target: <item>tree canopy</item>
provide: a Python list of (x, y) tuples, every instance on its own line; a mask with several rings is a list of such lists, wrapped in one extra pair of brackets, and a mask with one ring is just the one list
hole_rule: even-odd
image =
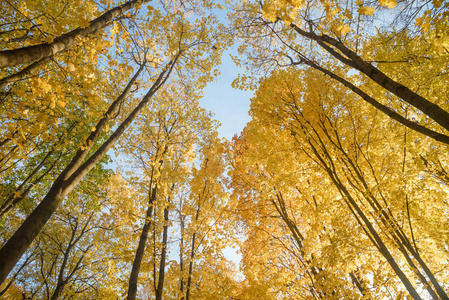
[[(449, 159), (447, 155), (449, 140), (449, 3), (444, 1), (347, 0), (268, 0), (264, 1), (148, 0), (68, 0), (62, 1), (4, 0), (0, 10), (0, 297), (7, 299), (323, 299), (449, 299)], [(222, 55), (234, 45), (233, 60), (246, 71), (235, 76), (233, 88), (255, 91), (250, 110), (251, 121), (230, 141), (218, 136), (219, 121), (199, 104), (204, 87), (218, 76)], [(223, 254), (232, 247), (241, 254), (241, 261)]]

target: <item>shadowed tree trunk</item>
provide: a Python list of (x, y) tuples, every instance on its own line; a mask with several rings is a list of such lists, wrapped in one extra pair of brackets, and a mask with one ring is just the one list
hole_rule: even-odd
[(149, 201), (147, 210), (146, 217), (140, 238), (138, 246), (133, 263), (129, 281), (127, 300), (131, 300), (136, 298), (138, 278), (139, 273), (141, 264), (145, 250), (149, 230), (152, 224), (151, 220), (156, 198), (157, 184), (154, 188), (150, 188), (149, 197)]
[[(184, 299), (188, 300), (190, 299), (190, 295), (192, 278), (193, 270), (193, 261), (195, 254), (195, 252), (196, 232), (193, 232), (192, 239), (190, 254), (190, 260), (189, 265), (187, 282), (186, 287), (186, 298)], [(195, 217), (195, 221), (197, 221), (199, 217), (200, 206), (198, 206)]]
[(164, 221), (165, 223), (163, 227), (162, 246), (161, 256), (159, 270), (158, 282), (156, 292), (156, 300), (162, 300), (163, 291), (164, 287), (165, 269), (166, 261), (167, 248), (168, 234), (168, 222), (169, 212), (168, 207), (164, 208)]

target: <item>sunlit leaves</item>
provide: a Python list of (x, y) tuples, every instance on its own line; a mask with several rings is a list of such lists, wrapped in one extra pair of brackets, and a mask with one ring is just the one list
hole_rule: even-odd
[[(407, 237), (411, 237), (426, 254), (425, 261), (437, 269), (435, 256), (441, 257), (440, 263), (447, 260), (446, 250), (437, 250), (432, 237), (436, 229), (430, 229), (436, 221), (442, 224), (442, 219), (425, 217), (417, 211), (432, 211), (432, 197), (445, 197), (446, 191), (438, 184), (434, 185), (421, 175), (422, 170), (406, 158), (420, 151), (414, 148), (416, 141), (411, 137), (413, 133), (407, 132), (376, 114), (372, 109), (354, 99), (341, 88), (325, 84), (328, 79), (310, 70), (298, 70), (291, 68), (273, 74), (262, 81), (252, 104), (251, 111), (252, 119), (240, 138), (234, 140), (232, 179), (235, 197), (239, 198), (237, 213), (248, 228), (244, 253), (247, 279), (264, 277), (273, 281), (282, 271), (288, 279), (290, 267), (296, 270), (294, 277), (299, 275), (304, 265), (287, 266), (285, 261), (289, 255), (300, 256), (312, 274), (315, 267), (328, 279), (325, 284), (312, 286), (306, 280), (297, 293), (328, 293), (334, 289), (333, 293), (340, 293), (350, 298), (358, 297), (362, 290), (352, 290), (347, 282), (349, 274), (363, 274), (370, 290), (380, 297), (385, 296), (383, 288), (401, 295), (401, 285), (387, 286), (382, 280), (395, 274), (384, 265), (382, 256), (374, 246), (363, 232), (367, 230), (355, 217), (354, 211), (347, 208), (347, 197), (353, 197), (362, 203), (365, 214), (369, 216), (396, 259), (403, 259), (394, 238), (392, 224), (409, 224), (400, 228)], [(372, 204), (377, 203), (389, 211), (391, 223), (382, 223), (383, 213)], [(257, 244), (271, 244), (262, 255), (254, 252), (252, 240)], [(299, 240), (291, 240), (295, 235), (291, 224), (297, 227), (301, 235)], [(409, 277), (417, 276), (413, 266), (409, 269), (403, 266)], [(287, 252), (270, 252), (277, 246)], [(279, 284), (267, 281), (267, 285), (279, 288)], [(423, 185), (434, 186), (433, 190), (423, 189)], [(444, 284), (446, 275), (441, 275), (439, 282)], [(374, 279), (367, 283), (366, 274)], [(448, 206), (442, 205), (440, 209), (445, 212)], [(441, 175), (441, 170), (433, 170)], [(429, 164), (426, 158), (420, 159)]]

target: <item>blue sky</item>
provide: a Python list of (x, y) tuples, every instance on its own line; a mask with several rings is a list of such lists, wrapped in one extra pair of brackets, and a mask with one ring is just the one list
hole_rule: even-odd
[(236, 51), (232, 49), (225, 52), (222, 59), (222, 63), (219, 69), (221, 74), (217, 77), (215, 81), (208, 83), (204, 91), (204, 96), (200, 101), (201, 106), (211, 111), (215, 114), (215, 119), (221, 123), (219, 130), (219, 136), (230, 140), (236, 134), (240, 134), (246, 124), (250, 119), (248, 113), (250, 102), (250, 98), (255, 94), (251, 91), (244, 91), (231, 88), (232, 81), (237, 77), (238, 73), (242, 73), (245, 71), (237, 67), (231, 59), (230, 54), (236, 55)]

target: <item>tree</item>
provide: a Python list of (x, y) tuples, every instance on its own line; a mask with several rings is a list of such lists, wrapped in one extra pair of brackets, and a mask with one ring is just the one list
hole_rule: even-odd
[[(241, 49), (241, 53), (245, 53), (250, 64), (258, 69), (272, 70), (280, 66), (295, 65), (306, 65), (327, 74), (347, 87), (373, 106), (402, 124), (446, 144), (449, 142), (447, 135), (442, 129), (449, 130), (447, 121), (449, 114), (445, 105), (439, 98), (431, 94), (426, 98), (411, 89), (401, 81), (395, 80), (393, 74), (382, 72), (382, 63), (398, 64), (410, 61), (408, 56), (398, 61), (380, 60), (374, 59), (372, 64), (365, 50), (372, 33), (362, 27), (370, 22), (370, 17), (375, 11), (375, 17), (382, 16), (386, 9), (370, 7), (362, 1), (350, 4), (342, 2), (305, 3), (301, 1), (292, 2), (282, 1), (276, 3), (269, 1), (262, 4), (247, 2), (236, 8), (238, 12), (234, 15), (233, 20), (238, 32), (247, 42)], [(424, 6), (407, 8), (412, 16), (421, 16), (433, 11), (435, 18), (433, 26), (444, 28), (447, 24), (440, 19), (441, 3), (428, 4), (426, 13), (422, 11)], [(403, 101), (415, 109), (419, 118), (425, 119), (425, 125), (419, 123), (414, 119), (402, 115), (395, 106)], [(403, 13), (407, 4), (396, 5), (396, 1), (380, 1), (381, 5), (389, 7), (388, 13), (397, 17)], [(379, 97), (372, 97), (357, 81), (369, 82), (384, 89)], [(435, 37), (424, 29), (417, 40), (425, 43)], [(406, 34), (414, 28), (409, 23), (407, 27), (402, 28), (402, 33)], [(439, 60), (439, 53), (430, 53), (431, 60)], [(360, 76), (348, 76), (349, 69), (353, 73)], [(433, 120), (437, 124), (431, 124), (428, 120)], [(383, 98), (394, 99), (394, 102), (386, 100)], [(422, 56), (418, 51), (414, 51), (417, 55)]]
[[(161, 299), (164, 293), (167, 259), (169, 237), (168, 231), (174, 221), (169, 217), (177, 207), (180, 220), (180, 264), (181, 271), (180, 275), (181, 286), (185, 287), (185, 300), (191, 296), (194, 256), (198, 252), (204, 238), (209, 229), (203, 227), (192, 229), (193, 224), (204, 222), (210, 225), (209, 219), (203, 219), (211, 209), (209, 202), (222, 194), (220, 183), (216, 182), (223, 172), (220, 150), (220, 145), (215, 136), (215, 124), (205, 110), (199, 107), (197, 96), (189, 92), (191, 88), (179, 89), (178, 84), (166, 87), (140, 117), (136, 120), (137, 124), (127, 135), (122, 144), (123, 151), (129, 152), (132, 158), (129, 164), (136, 165), (138, 171), (133, 171), (132, 181), (142, 190), (147, 203), (143, 205), (146, 211), (129, 281), (128, 299), (133, 299), (137, 296), (139, 274), (143, 260), (150, 260), (150, 270), (145, 270), (153, 275), (150, 279), (155, 295), (155, 299)], [(183, 241), (191, 238), (191, 245), (187, 255), (182, 245)], [(196, 169), (197, 159), (201, 164), (205, 164), (200, 171)], [(188, 275), (182, 268), (185, 261), (188, 265)], [(200, 153), (196, 159), (196, 152)], [(201, 146), (200, 150), (194, 149)]]
[[(299, 185), (295, 185), (293, 191), (288, 191), (289, 186), (285, 184), (284, 179), (270, 172), (267, 166), (262, 164), (250, 165), (255, 145), (245, 141), (252, 141), (247, 130), (242, 136), (234, 139), (232, 152), (233, 170), (231, 174), (231, 186), (234, 192), (233, 197), (238, 201), (237, 213), (247, 231), (244, 252), (245, 271), (248, 289), (258, 286), (267, 294), (278, 293), (276, 297), (297, 298), (305, 297), (322, 298), (334, 297), (357, 298), (361, 296), (354, 290), (356, 286), (362, 296), (369, 297), (370, 293), (357, 270), (349, 270), (349, 274), (345, 274), (347, 269), (336, 268), (337, 261), (335, 253), (329, 254), (330, 262), (321, 262), (319, 257), (326, 257), (329, 250), (322, 249), (320, 256), (307, 252), (310, 244), (338, 244), (329, 233), (328, 226), (320, 215), (325, 211), (335, 211), (334, 207), (319, 202), (315, 196), (308, 199)], [(341, 234), (357, 234), (347, 227)], [(267, 282), (256, 283), (263, 277)], [(264, 245), (262, 250), (260, 245)]]
[[(184, 269), (180, 262), (180, 298), (185, 300), (194, 299), (212, 299), (212, 295), (217, 298), (222, 298), (233, 292), (233, 286), (229, 282), (232, 273), (231, 268), (220, 252), (225, 246), (231, 246), (235, 243), (229, 233), (231, 226), (226, 220), (229, 215), (227, 199), (224, 188), (225, 180), (223, 175), (225, 168), (225, 162), (223, 158), (224, 147), (216, 137), (214, 133), (202, 137), (198, 154), (199, 166), (192, 166), (192, 177), (189, 182), (189, 198), (180, 208), (181, 239), (180, 244), (180, 261), (188, 266)], [(222, 268), (229, 269), (222, 272)], [(188, 241), (187, 246), (183, 244)]]
[[(414, 298), (421, 299), (417, 291), (408, 278), (410, 275), (420, 281), (433, 299), (445, 298), (444, 279), (437, 279), (436, 273), (431, 271), (421, 255), (424, 244), (419, 245), (418, 240), (429, 239), (431, 235), (410, 208), (410, 198), (417, 205), (428, 205), (419, 194), (419, 186), (425, 184), (419, 176), (419, 170), (413, 165), (404, 165), (410, 143), (411, 133), (407, 132), (407, 139), (395, 136), (396, 129), (365, 107), (355, 106), (348, 95), (341, 89), (330, 86), (318, 89), (326, 79), (311, 72), (292, 69), (274, 74), (262, 82), (252, 106), (253, 121), (248, 127), (246, 137), (252, 142), (249, 158), (243, 165), (255, 165), (255, 169), (249, 174), (259, 174), (259, 181), (268, 199), (294, 199), (292, 193), (299, 193), (300, 200), (306, 195), (304, 191), (312, 188), (313, 192), (307, 199), (319, 199), (317, 195), (332, 202), (341, 210), (346, 205), (361, 231), (368, 237), (362, 243), (370, 242), (386, 260)], [(325, 225), (323, 232), (335, 232), (337, 224), (324, 219)], [(385, 146), (403, 149), (399, 152), (384, 152)], [(435, 250), (429, 257), (444, 257), (443, 252)], [(316, 181), (329, 189), (324, 192), (312, 183)], [(267, 146), (267, 141), (283, 146), (276, 149)], [(390, 128), (391, 136), (381, 129), (386, 123)], [(366, 272), (358, 266), (351, 270), (360, 274)], [(405, 213), (407, 219), (401, 222), (398, 218)], [(395, 180), (401, 176), (406, 176), (403, 182)], [(436, 187), (435, 196), (442, 192)], [(409, 271), (404, 269), (404, 264), (409, 266)], [(308, 177), (307, 182), (298, 178)], [(293, 213), (297, 204), (292, 204)], [(338, 201), (331, 201), (334, 196)], [(333, 240), (338, 242), (342, 237)], [(426, 193), (427, 197), (433, 193)], [(434, 250), (425, 250), (429, 253)], [(324, 256), (322, 251), (319, 257)]]
[[(152, 38), (160, 37), (158, 46), (149, 49), (144, 46), (143, 52), (133, 54), (140, 66), (123, 91), (111, 104), (105, 114), (97, 123), (80, 149), (53, 183), (45, 197), (17, 231), (2, 248), (1, 272), (3, 280), (16, 263), (61, 202), (76, 185), (109, 150), (159, 89), (166, 83), (173, 70), (177, 70), (177, 76), (183, 80), (197, 80), (200, 85), (212, 76), (209, 72), (220, 51), (209, 53), (210, 43), (215, 43), (219, 46), (223, 40), (210, 35), (207, 26), (211, 25), (213, 18), (196, 20), (191, 24), (183, 17), (183, 12), (168, 13), (164, 15), (154, 10), (149, 13), (158, 16), (158, 25), (150, 21), (141, 25), (148, 33), (152, 33)], [(108, 130), (111, 119), (123, 104), (124, 100), (144, 68), (149, 71), (147, 81), (151, 84), (146, 93), (139, 102), (130, 107), (129, 113), (109, 136), (90, 157), (89, 152), (101, 133)], [(150, 41), (149, 45), (154, 45), (154, 42)], [(168, 26), (164, 29), (161, 24)], [(198, 75), (200, 68), (202, 75)], [(182, 73), (188, 75), (183, 77)], [(136, 57), (140, 55), (140, 60)]]
[[(184, 184), (186, 173), (181, 166), (191, 159), (192, 147), (196, 140), (196, 135), (200, 122), (206, 117), (199, 112), (197, 106), (184, 91), (177, 91), (174, 87), (164, 91), (146, 112), (138, 121), (138, 125), (126, 140), (124, 147), (130, 148), (133, 159), (144, 176), (139, 176), (139, 185), (144, 185), (148, 199), (145, 218), (129, 281), (128, 299), (135, 299), (137, 292), (138, 275), (145, 250), (149, 233), (151, 228), (156, 232), (156, 226), (160, 227), (159, 223), (163, 224), (162, 234), (161, 255), (159, 270), (159, 279), (153, 277), (156, 299), (162, 299), (168, 236), (168, 219), (172, 198), (179, 186)], [(157, 219), (155, 214), (163, 212), (162, 219)]]
[[(77, 43), (77, 40), (87, 37), (111, 24), (113, 20), (122, 15), (126, 12), (136, 7), (140, 7), (145, 1), (132, 0), (107, 11), (100, 16), (90, 21), (85, 21), (84, 15), (79, 27), (67, 33), (58, 36), (45, 43), (29, 46), (8, 50), (3, 50), (0, 54), (0, 68), (11, 67), (30, 62), (35, 61), (41, 62), (48, 57), (50, 57), (71, 47)], [(26, 73), (30, 72), (28, 65)], [(59, 25), (58, 31), (60, 31), (61, 24), (57, 24)]]
[[(120, 182), (114, 178), (96, 178), (84, 179), (75, 190), (65, 201), (65, 205), (59, 208), (53, 217), (38, 236), (26, 253), (26, 257), (34, 257), (18, 268), (7, 292), (8, 297), (14, 298), (12, 286), (20, 291), (26, 299), (35, 297), (52, 299), (72, 297), (78, 295), (82, 297), (107, 299), (118, 295), (116, 276), (119, 270), (113, 271), (111, 263), (115, 260), (119, 252), (115, 249), (117, 245), (111, 245), (112, 240), (119, 239), (125, 234), (121, 225), (126, 219), (128, 212), (122, 215), (119, 211), (126, 211), (124, 197), (118, 198), (111, 197), (108, 186)], [(100, 272), (104, 276), (97, 276)]]

